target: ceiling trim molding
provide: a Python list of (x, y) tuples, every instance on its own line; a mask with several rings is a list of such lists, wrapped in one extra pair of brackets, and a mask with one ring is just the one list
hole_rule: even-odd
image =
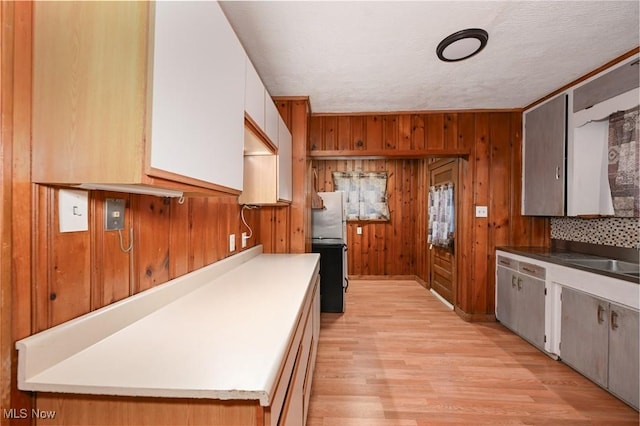
[(351, 116), (372, 116), (405, 115), (418, 115), (441, 114), (451, 114), (474, 113), (511, 113), (516, 112), (520, 113), (525, 110), (521, 108), (514, 108), (510, 109), (476, 109), (444, 110), (418, 110), (396, 111), (376, 111), (354, 112), (335, 112), (337, 113), (325, 112), (311, 113), (311, 117)]

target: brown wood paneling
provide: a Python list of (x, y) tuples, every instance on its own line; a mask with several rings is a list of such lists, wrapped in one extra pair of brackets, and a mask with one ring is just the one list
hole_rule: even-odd
[(431, 114), (427, 114), (425, 117), (426, 147), (429, 149), (441, 149), (445, 148), (444, 143), (444, 114), (438, 113)]
[[(122, 299), (132, 294), (131, 283), (131, 262), (133, 254), (131, 252), (125, 253), (120, 248), (120, 238), (117, 231), (105, 231), (104, 204), (106, 198), (124, 198), (126, 204), (130, 204), (131, 196), (127, 194), (108, 192), (93, 192), (91, 200), (91, 211), (90, 215), (92, 231), (90, 235), (93, 243), (91, 244), (92, 256), (91, 263), (96, 266), (92, 268), (92, 303), (91, 310), (96, 309)], [(122, 232), (123, 245), (126, 249), (130, 244), (130, 234), (129, 230), (132, 222), (131, 209), (127, 209), (125, 213), (125, 228)]]
[(383, 135), (382, 116), (372, 115), (374, 116), (366, 116), (366, 135), (365, 146), (367, 151), (379, 150), (383, 150)]
[[(417, 198), (418, 184), (418, 160), (332, 160), (313, 162), (318, 174), (320, 191), (333, 191), (332, 172), (357, 170), (368, 171), (387, 171), (389, 178), (387, 183), (388, 199), (391, 215), (390, 222), (347, 222), (348, 246), (348, 273), (355, 276), (374, 275), (415, 275), (415, 221), (417, 204), (413, 201)], [(363, 234), (358, 235), (356, 230), (360, 226)]]
[(411, 149), (416, 150), (420, 150), (425, 149), (425, 119), (424, 115), (416, 114), (411, 115), (411, 136), (410, 134), (411, 142)]
[(398, 127), (398, 116), (394, 115), (386, 115), (382, 117), (383, 135), (383, 149), (393, 150), (397, 149), (398, 145), (398, 136), (399, 132)]
[(350, 150), (354, 149), (353, 144), (351, 137), (351, 121), (349, 117), (343, 116), (339, 116), (337, 119), (337, 150)]
[[(167, 199), (151, 196), (142, 195), (133, 198), (131, 208), (136, 213), (134, 217), (134, 253), (137, 272), (134, 285), (137, 292), (146, 290), (169, 280), (169, 243), (170, 205)], [(122, 231), (123, 235), (127, 234), (126, 229)]]
[(490, 160), (490, 180), (491, 186), (489, 208), (492, 212), (489, 224), (488, 267), (486, 293), (488, 312), (495, 311), (495, 247), (509, 244), (511, 235), (510, 220), (512, 213), (510, 209), (511, 199), (511, 145), (513, 138), (511, 126), (511, 113), (493, 113), (489, 116), (491, 121), (490, 134), (491, 147)]
[(189, 269), (192, 270), (198, 269), (206, 264), (205, 259), (206, 248), (204, 231), (207, 227), (207, 213), (208, 199), (199, 197), (189, 200), (190, 239), (189, 248)]
[[(290, 251), (294, 253), (303, 253), (311, 250), (311, 201), (312, 183), (311, 162), (307, 157), (306, 143), (308, 135), (308, 118), (309, 112), (308, 99), (304, 100), (295, 100), (284, 105), (289, 111), (289, 119), (287, 123), (292, 133), (292, 168), (293, 198), (290, 208), (290, 232), (289, 236), (290, 246)], [(351, 126), (354, 137), (362, 130), (362, 120), (354, 120)], [(285, 102), (281, 101), (277, 103), (281, 105)], [(281, 112), (283, 107), (279, 107)]]
[[(277, 100), (276, 104), (282, 117), (292, 134), (292, 167), (293, 199), (291, 205), (274, 207), (266, 206), (260, 207), (260, 238), (265, 253), (286, 253), (290, 252), (301, 253), (311, 251), (311, 198), (312, 176), (309, 172), (311, 164), (307, 157), (307, 145), (309, 124), (308, 113), (309, 115), (308, 99)], [(315, 129), (322, 129), (323, 134), (314, 136), (316, 141), (324, 141), (323, 146), (335, 149), (338, 144), (345, 146), (351, 146), (351, 122), (341, 117), (322, 117), (318, 120), (314, 120)]]
[[(521, 111), (479, 111), (457, 112), (451, 111), (397, 114), (355, 114), (349, 117), (351, 125), (344, 124), (345, 115), (312, 116), (309, 140), (332, 140), (326, 126), (317, 124), (327, 119), (340, 120), (342, 132), (357, 129), (364, 123), (364, 149), (360, 151), (328, 151), (316, 150), (313, 154), (313, 165), (318, 171), (319, 190), (333, 191), (331, 172), (337, 170), (385, 170), (389, 172), (389, 205), (393, 216), (389, 224), (370, 223), (348, 224), (349, 274), (355, 276), (375, 276), (381, 274), (414, 275), (426, 283), (430, 273), (427, 261), (426, 230), (428, 218), (426, 211), (426, 192), (428, 188), (427, 165), (437, 156), (464, 156), (459, 165), (458, 240), (456, 245), (458, 284), (455, 298), (457, 310), (468, 320), (492, 318), (494, 306), (494, 252), (496, 246), (521, 242), (527, 245), (549, 245), (549, 219), (521, 217), (520, 212)], [(489, 218), (475, 218), (475, 205), (489, 206)], [(340, 138), (353, 141), (361, 135), (346, 137), (341, 133)], [(359, 236), (354, 230), (359, 224), (363, 233)], [(373, 159), (381, 154), (384, 159)]]
[(190, 226), (190, 203), (185, 200), (181, 202), (174, 197), (171, 201), (171, 213), (169, 245), (171, 249), (169, 268), (169, 275), (172, 279), (185, 274), (192, 270), (189, 268)]
[(461, 283), (457, 287), (456, 307), (465, 311), (469, 309), (470, 294), (475, 282), (475, 265), (473, 260), (475, 246), (474, 235), (474, 181), (476, 161), (475, 143), (476, 125), (476, 114), (460, 114), (459, 121), (459, 143), (470, 150), (469, 160), (463, 158), (459, 163), (459, 191), (462, 196), (458, 201), (458, 243), (456, 244), (459, 269), (458, 270), (458, 282)]
[(114, 426), (119, 425), (197, 425), (262, 426), (264, 419), (264, 408), (259, 406), (255, 401), (222, 401), (218, 400), (138, 397), (120, 397), (85, 395), (41, 393), (37, 395), (37, 407), (44, 412), (56, 412), (55, 418), (48, 420), (38, 420), (37, 425), (110, 425)]
[(90, 240), (88, 232), (73, 232), (63, 233), (59, 232), (58, 201), (58, 193), (56, 190), (52, 197), (47, 198), (50, 203), (48, 210), (53, 212), (46, 223), (54, 242), (48, 246), (47, 255), (51, 266), (48, 294), (50, 302), (48, 316), (48, 326), (56, 325), (90, 311), (90, 286), (91, 282), (90, 267)]
[[(473, 227), (474, 231), (473, 239), (474, 243), (473, 259), (474, 269), (474, 281), (469, 295), (470, 299), (467, 306), (472, 312), (485, 311), (487, 306), (486, 288), (487, 284), (487, 275), (489, 271), (489, 224), (490, 218), (475, 218)], [(475, 173), (473, 186), (474, 190), (474, 205), (489, 206), (490, 188), (490, 119), (488, 114), (477, 114), (476, 121)]]

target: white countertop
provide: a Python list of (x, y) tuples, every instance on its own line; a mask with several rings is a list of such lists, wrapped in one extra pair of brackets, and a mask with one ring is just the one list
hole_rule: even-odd
[[(19, 388), (24, 390), (114, 395), (232, 399), (258, 399), (263, 406), (269, 405), (277, 374), (287, 352), (303, 302), (317, 266), (319, 256), (315, 254), (260, 254), (203, 284), (148, 314), (29, 377), (29, 372), (19, 379)], [(21, 352), (19, 363), (28, 359), (29, 340), (50, 332), (48, 330), (16, 343)], [(99, 320), (100, 310), (80, 318), (95, 316), (94, 321)], [(67, 331), (67, 339), (74, 337)]]

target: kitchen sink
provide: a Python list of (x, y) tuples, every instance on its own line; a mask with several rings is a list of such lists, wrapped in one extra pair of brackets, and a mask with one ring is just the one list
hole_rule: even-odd
[(637, 276), (640, 274), (640, 265), (636, 263), (623, 261), (612, 259), (570, 259), (572, 260), (567, 260), (569, 263), (599, 270), (628, 275)]

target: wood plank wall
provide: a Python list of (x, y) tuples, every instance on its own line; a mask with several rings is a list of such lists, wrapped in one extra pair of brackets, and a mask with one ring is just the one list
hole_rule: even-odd
[[(240, 251), (240, 234), (246, 230), (240, 219), (240, 207), (235, 196), (191, 198), (179, 205), (178, 201), (148, 196), (98, 191), (89, 191), (89, 230), (85, 232), (62, 233), (58, 231), (57, 188), (32, 184), (30, 158), (32, 41), (32, 2), (1, 2), (0, 17), (2, 22), (0, 68), (0, 117), (1, 121), (0, 143), (0, 197), (2, 204), (0, 211), (0, 306), (1, 404), (3, 409), (30, 410), (33, 403), (32, 393), (19, 391), (16, 386), (17, 368), (17, 352), (14, 346), (15, 341), (49, 327), (157, 285), (228, 256), (228, 234), (234, 233)], [(134, 249), (132, 256), (121, 252), (117, 231), (103, 231), (104, 200), (108, 197), (124, 198), (126, 202), (125, 229), (133, 227)], [(247, 221), (254, 229), (255, 237), (249, 241), (249, 248), (262, 242), (261, 219), (258, 210), (245, 211)], [(297, 138), (306, 159), (306, 102)], [(0, 424), (30, 424), (32, 419), (10, 419), (0, 415)], [(291, 223), (304, 235), (303, 214), (298, 211)], [(272, 247), (275, 236), (268, 234), (265, 246)], [(130, 241), (126, 230), (123, 234), (124, 246)], [(294, 246), (287, 241), (283, 245), (287, 247)]]
[[(60, 233), (58, 229), (57, 188), (37, 184), (35, 197), (36, 203), (34, 273), (34, 333), (153, 287), (241, 251), (239, 235), (246, 230), (240, 219), (240, 207), (235, 196), (187, 198), (182, 205), (178, 200), (151, 196), (90, 190), (90, 231), (82, 232)], [(122, 232), (122, 245), (126, 248), (130, 242), (129, 228), (133, 228), (133, 250), (130, 254), (122, 251), (118, 231), (104, 231), (104, 198), (121, 198), (126, 200), (125, 228)], [(245, 211), (245, 218), (256, 234), (260, 236), (260, 223), (257, 211)], [(228, 241), (230, 234), (236, 234), (237, 250), (231, 254)], [(255, 246), (260, 239), (254, 238), (248, 241), (248, 248)]]
[(280, 97), (275, 99), (278, 110), (292, 134), (292, 187), (293, 200), (290, 206), (260, 207), (260, 225), (261, 234), (260, 239), (265, 253), (301, 253), (310, 252), (311, 242), (311, 200), (310, 196), (312, 183), (311, 162), (307, 154), (308, 125), (309, 117), (309, 102), (308, 97)]
[[(368, 150), (388, 150), (391, 157), (394, 150), (419, 149), (464, 149), (471, 153), (460, 161), (459, 182), (459, 240), (456, 245), (459, 265), (456, 309), (467, 320), (492, 319), (494, 309), (495, 273), (495, 247), (503, 245), (547, 246), (549, 242), (549, 220), (544, 218), (523, 217), (520, 213), (521, 199), (521, 111), (471, 111), (467, 112), (435, 112), (376, 115), (313, 115), (310, 121), (309, 152), (358, 150), (363, 157)], [(388, 224), (361, 223), (363, 234), (357, 236), (355, 229), (358, 223), (348, 224), (349, 258), (349, 274), (366, 276), (383, 274), (412, 275), (425, 282), (429, 279), (426, 238), (427, 224), (426, 200), (429, 158), (401, 159), (388, 158), (384, 160), (314, 160), (313, 165), (319, 173), (319, 190), (332, 190), (331, 172), (335, 170), (387, 170), (392, 177), (387, 188), (393, 217)], [(489, 206), (489, 218), (475, 218), (475, 205)]]
[[(314, 162), (318, 178), (319, 191), (334, 191), (332, 175), (333, 171), (384, 171), (388, 172), (387, 191), (391, 220), (387, 222), (369, 221), (347, 222), (348, 260), (348, 273), (351, 278), (363, 278), (382, 275), (411, 278), (416, 274), (416, 251), (414, 247), (415, 241), (418, 236), (418, 211), (420, 206), (418, 200), (419, 191), (418, 184), (419, 162), (414, 160), (327, 160)], [(357, 228), (361, 228), (363, 234), (357, 234)]]

